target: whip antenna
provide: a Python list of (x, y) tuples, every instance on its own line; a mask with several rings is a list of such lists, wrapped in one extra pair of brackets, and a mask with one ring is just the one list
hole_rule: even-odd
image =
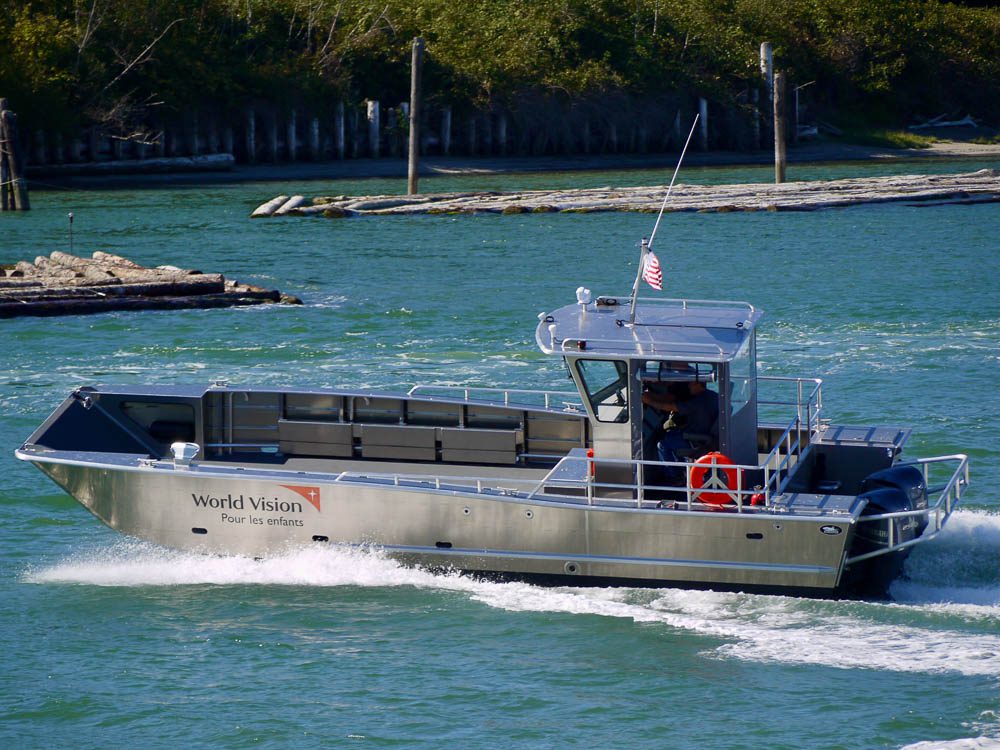
[(666, 194), (664, 199), (647, 246), (651, 249), (666, 206), (670, 196), (688, 147), (695, 131), (701, 113), (695, 115), (692, 125), (676, 166)]
[(700, 114), (696, 114), (673, 174), (661, 207), (651, 235), (648, 241), (644, 238), (641, 243), (640, 258), (634, 283), (632, 293), (629, 318), (629, 324), (634, 326), (639, 285), (643, 272), (647, 253), (651, 250), (655, 236), (684, 158), (699, 119)]

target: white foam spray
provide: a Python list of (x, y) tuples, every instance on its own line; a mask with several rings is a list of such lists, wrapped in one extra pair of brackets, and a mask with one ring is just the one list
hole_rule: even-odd
[(142, 543), (122, 541), (109, 548), (76, 554), (49, 567), (27, 571), (21, 579), (27, 583), (111, 586), (169, 586), (192, 585), (401, 586), (463, 592), (473, 601), (508, 611), (599, 615), (660, 624), (724, 641), (705, 652), (712, 657), (845, 668), (958, 674), (993, 678), (1000, 674), (1000, 576), (988, 577), (978, 566), (983, 555), (996, 555), (1000, 539), (1000, 516), (974, 511), (958, 511), (941, 537), (927, 545), (926, 559), (915, 559), (917, 577), (894, 588), (897, 601), (888, 603), (834, 602), (785, 597), (684, 590), (545, 588), (523, 583), (490, 583), (457, 574), (442, 575), (402, 566), (377, 550), (321, 546), (304, 548), (258, 562), (248, 557), (214, 557), (170, 551)]

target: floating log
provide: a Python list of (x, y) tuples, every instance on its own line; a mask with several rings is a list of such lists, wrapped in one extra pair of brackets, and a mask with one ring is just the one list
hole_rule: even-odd
[[(675, 185), (667, 210), (715, 212), (738, 211), (797, 211), (885, 202), (939, 201), (978, 195), (1000, 195), (1000, 170), (984, 169), (970, 174), (906, 175), (821, 181), (788, 182), (775, 185), (763, 183), (728, 185)], [(433, 213), (520, 213), (557, 211), (575, 213), (614, 211), (654, 212), (659, 210), (666, 190), (665, 186), (598, 188), (576, 190), (424, 194), (419, 196), (342, 196), (313, 199), (313, 205), (289, 211), (289, 215), (323, 215), (328, 217)], [(257, 209), (255, 213), (279, 200), (275, 199)]]
[(19, 275), (0, 278), (0, 318), (23, 316), (46, 316), (130, 310), (210, 308), (268, 303), (302, 304), (297, 298), (272, 290), (228, 280), (221, 274), (206, 274), (173, 266), (146, 268), (126, 258), (98, 251), (90, 260), (56, 250), (48, 257), (38, 256), (33, 263), (22, 261), (1, 273)]
[(273, 216), (283, 216), (295, 209), (306, 204), (307, 202), (306, 198), (301, 195), (297, 195), (290, 198), (275, 211), (274, 211)]
[(289, 196), (285, 195), (280, 195), (261, 205), (251, 213), (251, 218), (263, 218), (272, 216), (282, 205), (289, 200)]

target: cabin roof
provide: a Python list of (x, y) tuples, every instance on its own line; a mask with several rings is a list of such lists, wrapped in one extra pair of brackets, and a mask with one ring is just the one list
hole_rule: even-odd
[(629, 324), (630, 295), (617, 296), (601, 296), (590, 302), (567, 305), (549, 314), (540, 314), (535, 339), (543, 352), (560, 356), (585, 353), (594, 358), (640, 358), (650, 360), (720, 362), (732, 361), (764, 313), (745, 302), (644, 298), (638, 299), (634, 326)]

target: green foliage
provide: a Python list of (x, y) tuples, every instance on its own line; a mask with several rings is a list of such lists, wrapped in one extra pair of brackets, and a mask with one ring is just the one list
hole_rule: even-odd
[(212, 109), (224, 115), (253, 102), (322, 105), (339, 98), (402, 101), (407, 97), (410, 42), (418, 34), (427, 40), (426, 92), (429, 98), (458, 105), (510, 104), (528, 97), (575, 101), (612, 101), (620, 92), (651, 97), (690, 92), (724, 102), (745, 102), (751, 88), (760, 88), (759, 45), (764, 39), (773, 43), (776, 65), (787, 72), (792, 86), (816, 80), (809, 95), (827, 110), (863, 112), (872, 120), (894, 123), (956, 111), (1000, 119), (1000, 8), (973, 8), (937, 0), (793, 0), (531, 0), (40, 0), (0, 0), (0, 89), (28, 119), (40, 126), (76, 127), (91, 121), (124, 131), (138, 123), (183, 116), (185, 109)]
[(893, 130), (873, 128), (849, 128), (844, 130), (843, 136), (846, 141), (863, 145), (867, 145), (884, 148), (907, 149), (926, 149), (939, 140), (932, 136), (923, 135), (903, 130)]

